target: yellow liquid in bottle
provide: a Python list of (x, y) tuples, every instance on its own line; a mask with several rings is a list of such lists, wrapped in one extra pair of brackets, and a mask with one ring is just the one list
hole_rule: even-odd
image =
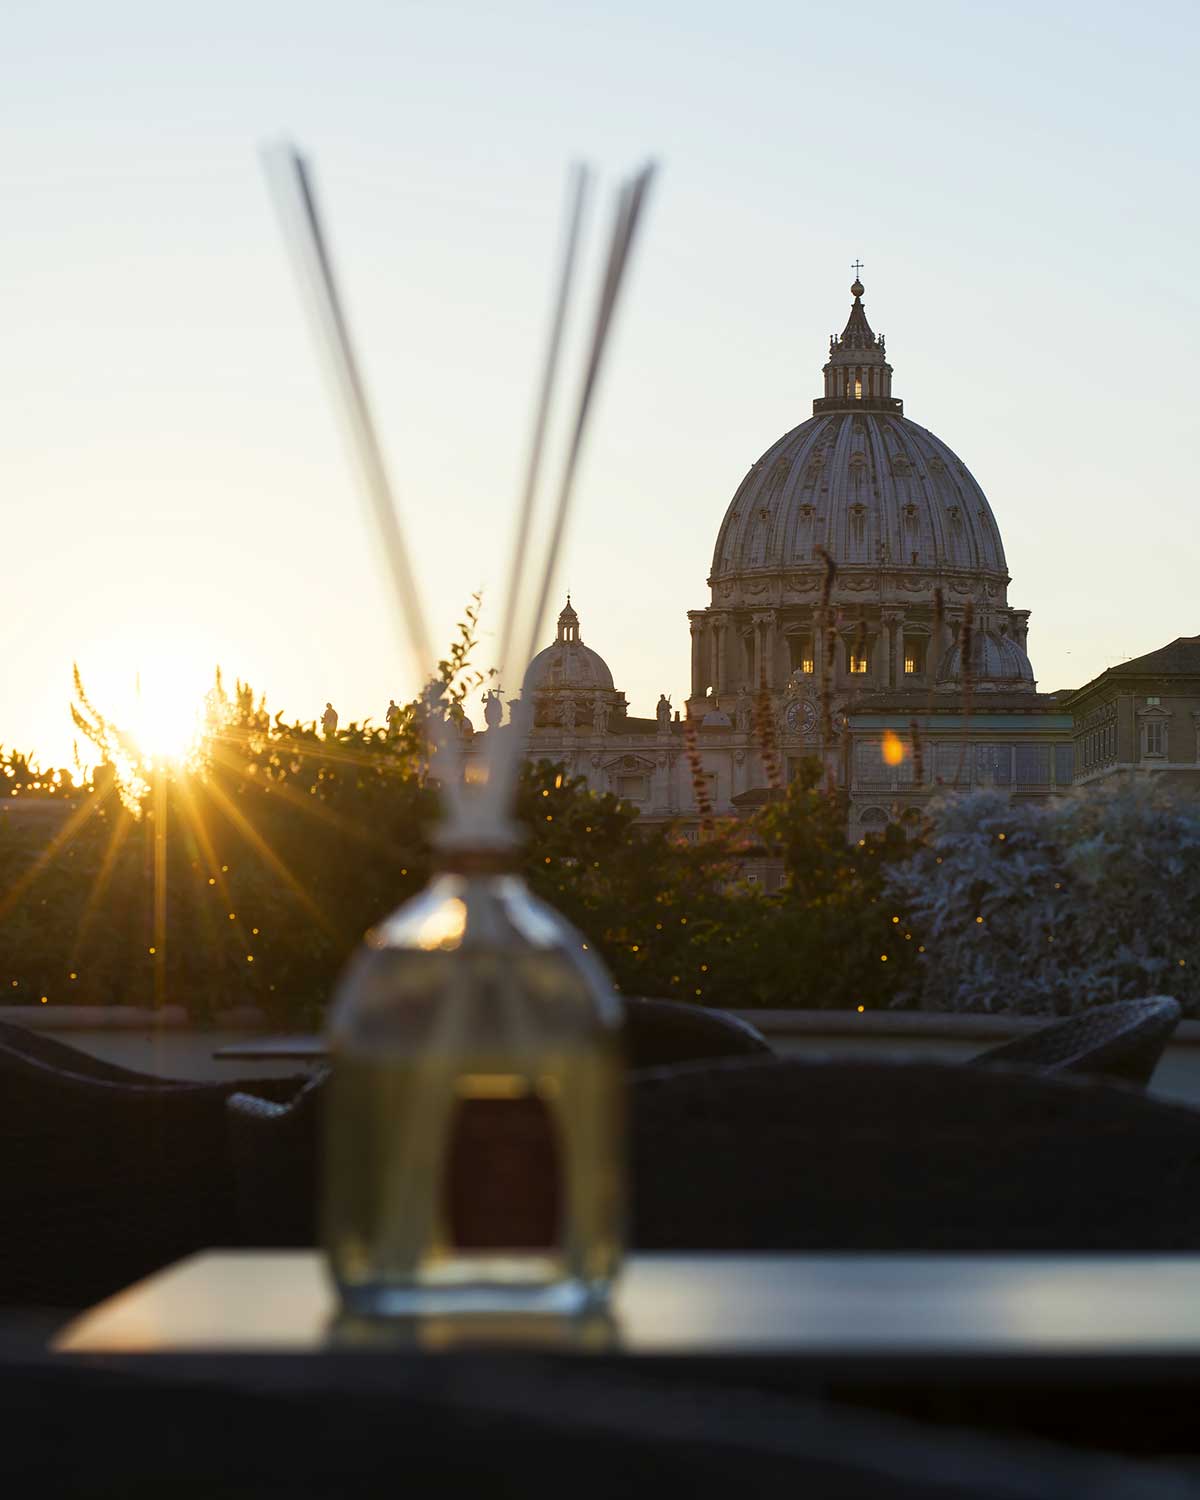
[(367, 1315), (514, 1310), (576, 1311), (603, 1296), (618, 1269), (623, 1241), (624, 1070), (614, 1029), (600, 1024), (584, 978), (556, 950), (518, 952), (392, 953), (378, 956), (387, 973), (371, 980), (392, 998), (354, 1028), (334, 1028), (326, 1129), (324, 1231), (331, 1268), (347, 1308)]

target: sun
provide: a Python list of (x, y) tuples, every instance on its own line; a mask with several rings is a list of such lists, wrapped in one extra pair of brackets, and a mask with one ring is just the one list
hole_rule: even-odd
[(132, 674), (133, 680), (121, 710), (114, 718), (145, 765), (182, 764), (191, 759), (203, 737), (205, 689), (203, 674), (186, 663), (182, 652), (166, 649), (153, 657), (142, 647), (140, 663)]
[(200, 707), (194, 696), (176, 690), (148, 689), (144, 687), (137, 695), (128, 730), (138, 749), (147, 761), (177, 763), (187, 760), (195, 748), (200, 733)]

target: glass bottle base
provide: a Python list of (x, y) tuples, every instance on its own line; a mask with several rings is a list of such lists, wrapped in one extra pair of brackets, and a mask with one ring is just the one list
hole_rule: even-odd
[(609, 1291), (608, 1283), (589, 1284), (575, 1279), (540, 1285), (519, 1285), (472, 1282), (449, 1284), (416, 1284), (378, 1283), (355, 1285), (339, 1283), (338, 1290), (344, 1310), (357, 1318), (405, 1318), (502, 1315), (543, 1315), (549, 1317), (572, 1317), (605, 1306)]

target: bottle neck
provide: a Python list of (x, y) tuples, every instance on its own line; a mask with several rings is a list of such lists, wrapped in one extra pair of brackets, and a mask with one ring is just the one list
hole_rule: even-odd
[(467, 877), (516, 874), (518, 869), (517, 850), (492, 847), (458, 847), (435, 850), (432, 871), (437, 875), (454, 875)]

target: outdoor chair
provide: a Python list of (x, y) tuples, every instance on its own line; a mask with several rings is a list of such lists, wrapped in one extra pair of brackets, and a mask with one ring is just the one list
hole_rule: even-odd
[[(193, 1082), (134, 1070), (111, 1062), (38, 1030), (0, 1021), (0, 1071), (6, 1056), (36, 1062), (60, 1072), (104, 1082), (150, 1087), (191, 1087)], [(294, 1097), (304, 1083), (307, 1075), (259, 1077), (249, 1079), (223, 1080), (205, 1085), (219, 1088), (225, 1095), (238, 1090), (252, 1089), (271, 1099), (286, 1100)]]
[(4, 1051), (74, 1075), (101, 1081), (153, 1086), (166, 1081), (104, 1060), (41, 1031), (6, 1022), (0, 1022), (0, 1046)]
[[(254, 1086), (233, 1094), (229, 1101), (229, 1126), (241, 1226), (246, 1243), (264, 1247), (311, 1245), (316, 1240), (316, 1204), (325, 1070), (316, 1074), (294, 1099), (282, 1104), (262, 1098)], [(772, 1057), (770, 1046), (754, 1027), (723, 1011), (658, 999), (624, 998), (626, 1060), (632, 1069), (722, 1057)]]
[(317, 1070), (291, 1102), (280, 1104), (247, 1092), (236, 1092), (228, 1098), (227, 1117), (241, 1243), (260, 1248), (281, 1248), (313, 1245), (317, 1238), (317, 1199), (323, 1134), (322, 1116), (328, 1067)]
[(639, 1074), (632, 1081), (632, 1237), (638, 1248), (662, 1250), (897, 1251), (1194, 1251), (1200, 1248), (1200, 1113), (1179, 1105), (1067, 1075), (1053, 1078), (999, 1066), (977, 1069), (932, 1062), (777, 1060), (688, 1065)]
[[(74, 1308), (91, 1302), (192, 1251), (239, 1242), (224, 1103), (238, 1083), (129, 1082), (75, 1073), (31, 1055), (37, 1050), (75, 1064), (75, 1050), (27, 1032), (21, 1038), (0, 1037), (0, 1138), (5, 1143), (0, 1169), (0, 1304)], [(254, 1080), (248, 1086), (283, 1097), (296, 1092), (304, 1079)], [(49, 1047), (27, 1046), (30, 1036)]]
[[(800, 1060), (737, 1058), (630, 1073), (632, 1244), (643, 1249), (1007, 1251), (1200, 1250), (1200, 1112), (1072, 1076), (1045, 1077), (1016, 1068), (967, 1069), (953, 1064)], [(229, 1108), (242, 1241), (256, 1246), (302, 1246), (315, 1244), (322, 1083), (316, 1080), (291, 1107), (234, 1095)]]
[(624, 1044), (629, 1068), (640, 1069), (729, 1056), (772, 1055), (772, 1049), (756, 1027), (726, 1011), (663, 999), (627, 997), (623, 999), (624, 1019)]
[(1079, 1073), (1112, 1080), (1143, 1088), (1147, 1085), (1182, 1015), (1180, 1004), (1170, 997), (1157, 996), (1094, 1007), (988, 1050), (971, 1060), (971, 1066), (1015, 1065), (1050, 1073)]

